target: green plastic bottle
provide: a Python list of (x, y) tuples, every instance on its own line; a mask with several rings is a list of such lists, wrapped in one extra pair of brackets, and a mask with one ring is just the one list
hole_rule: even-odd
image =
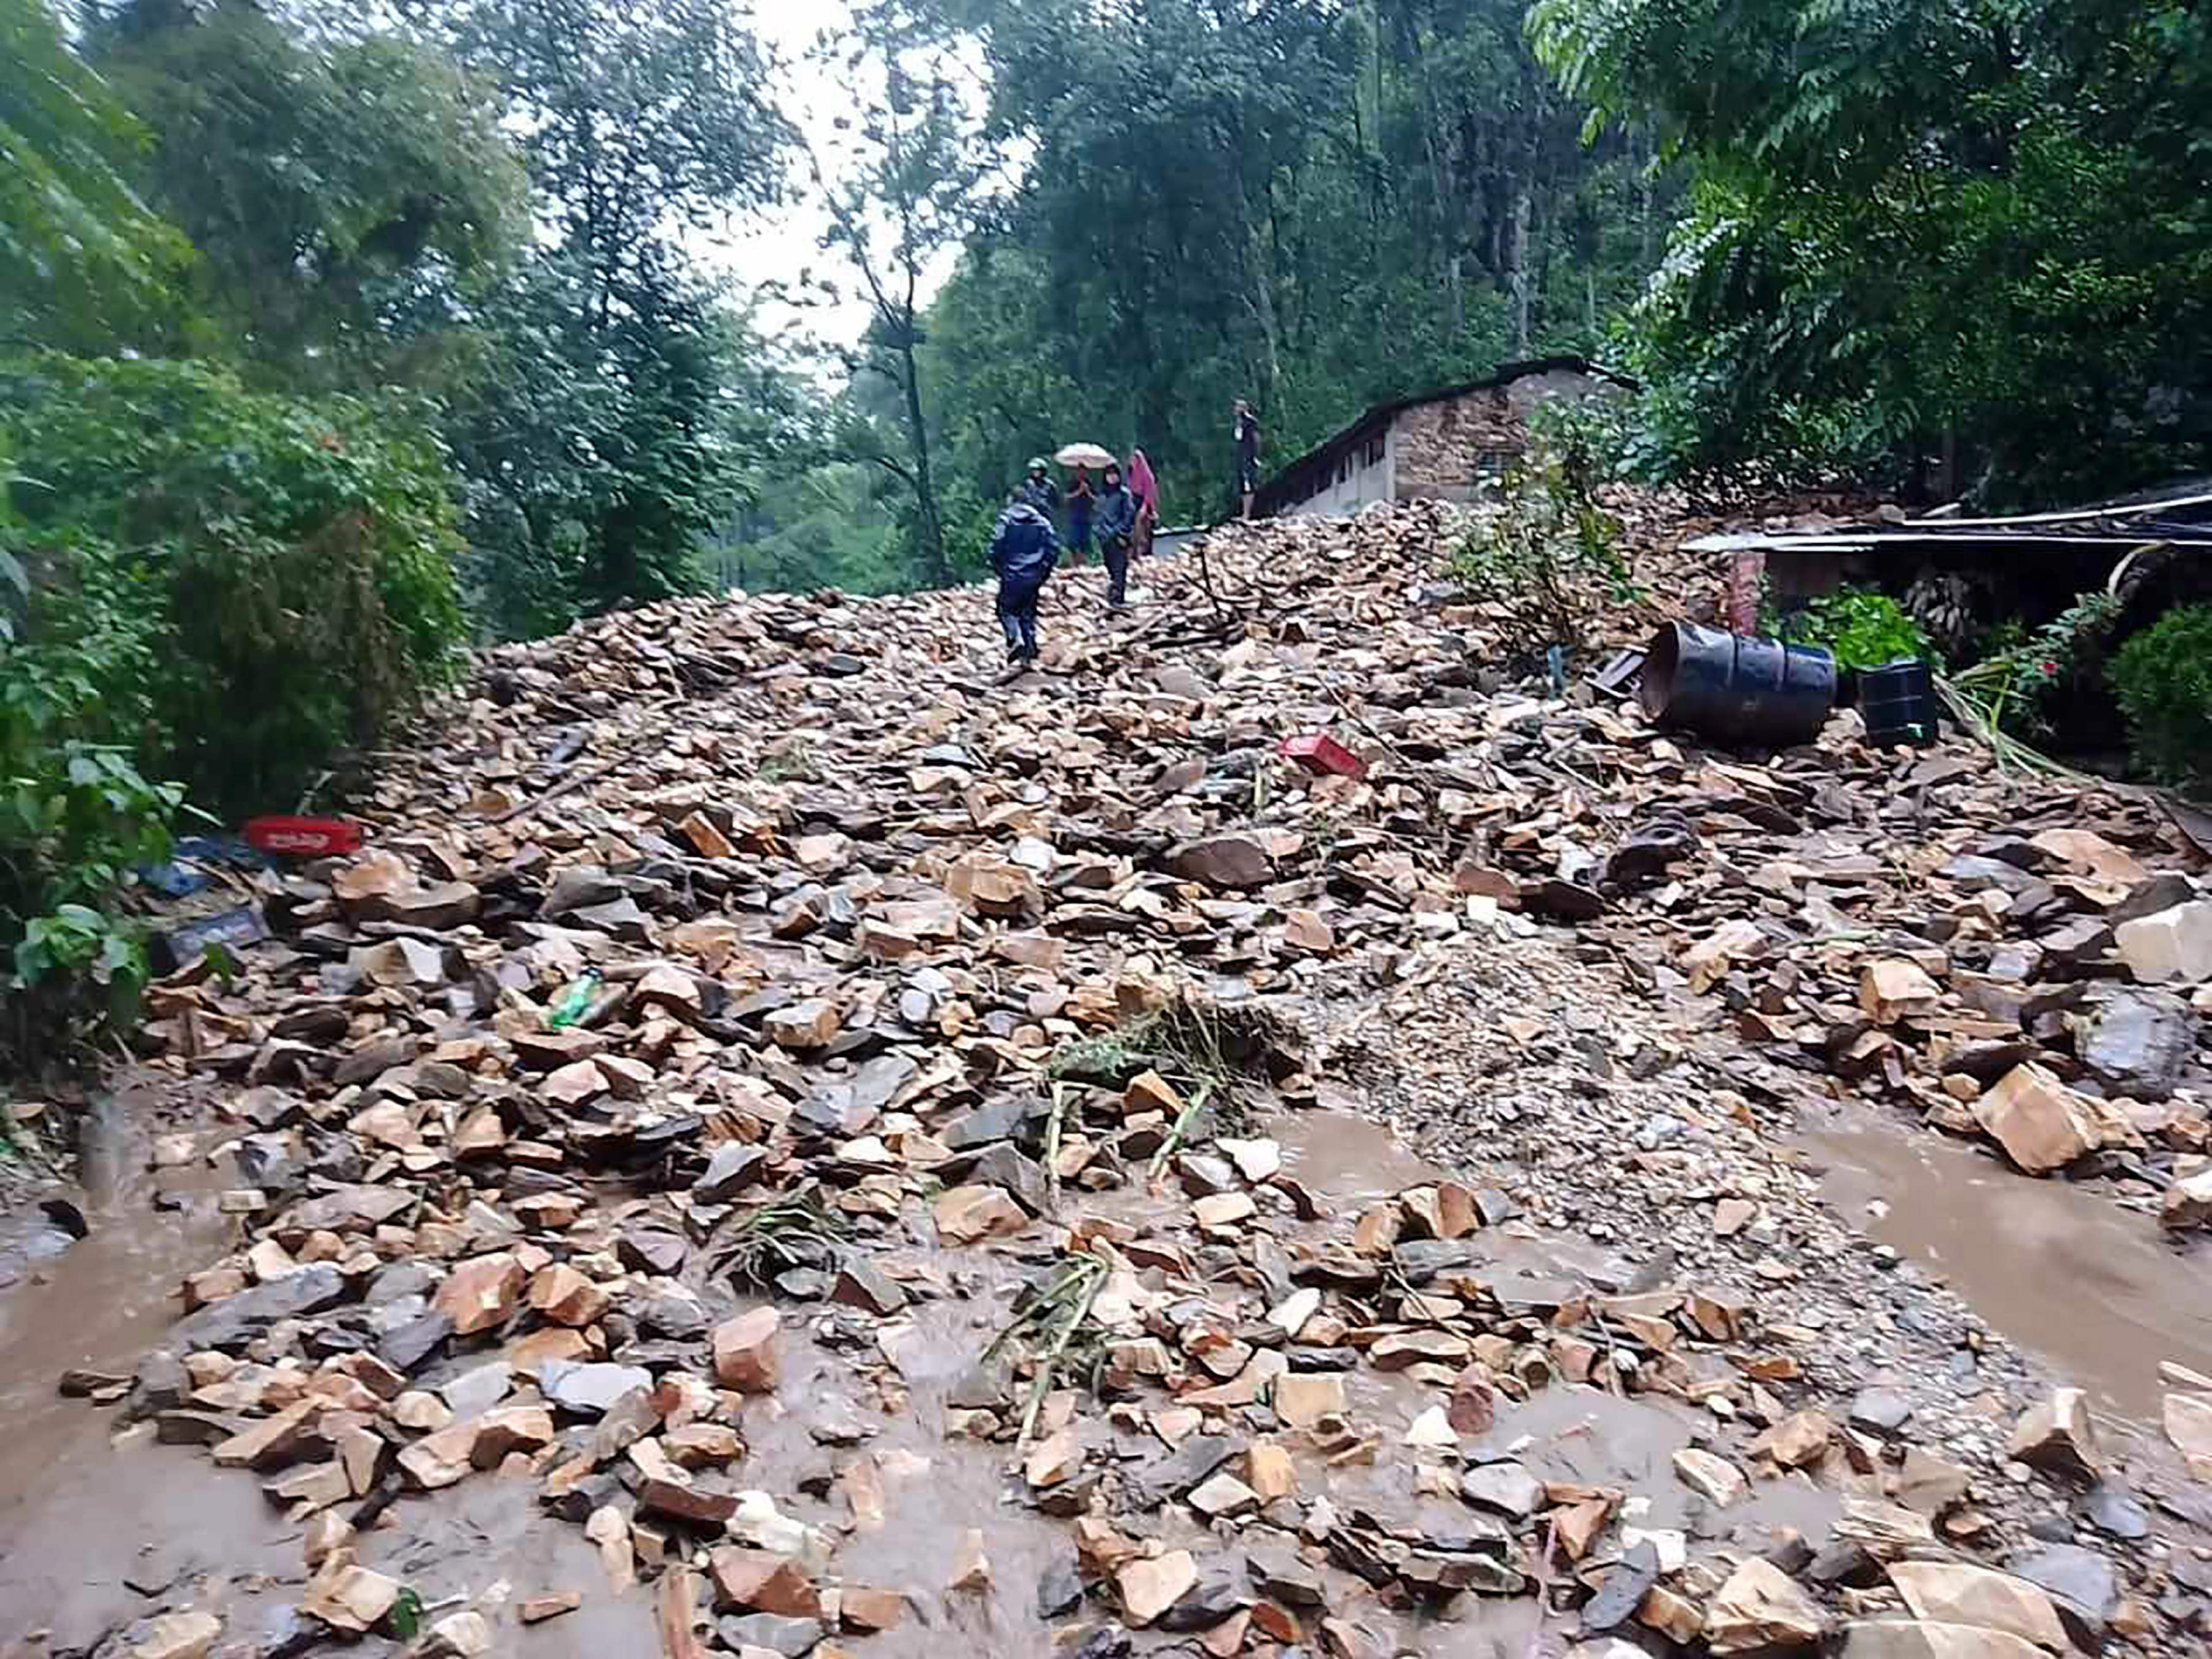
[(582, 1019), (592, 1006), (599, 985), (596, 972), (587, 972), (564, 991), (546, 1015), (545, 1023), (549, 1030), (558, 1030), (574, 1025)]

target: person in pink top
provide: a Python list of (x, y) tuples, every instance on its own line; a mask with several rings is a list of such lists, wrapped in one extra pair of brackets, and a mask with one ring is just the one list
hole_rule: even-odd
[(1137, 526), (1133, 543), (1133, 553), (1138, 559), (1148, 556), (1152, 550), (1153, 533), (1158, 521), (1159, 489), (1156, 477), (1141, 447), (1132, 451), (1127, 473), (1127, 486), (1138, 502)]

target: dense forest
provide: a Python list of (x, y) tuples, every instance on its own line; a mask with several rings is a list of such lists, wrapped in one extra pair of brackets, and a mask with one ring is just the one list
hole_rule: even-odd
[[(1643, 477), (1844, 477), (1990, 507), (2078, 501), (2212, 468), (2212, 13), (2178, 0), (852, 0), (794, 57), (723, 0), (0, 0), (0, 926), (21, 984), (59, 966), (125, 969), (96, 898), (153, 849), (186, 799), (221, 817), (306, 798), (450, 674), (469, 641), (556, 631), (580, 617), (721, 586), (884, 590), (972, 578), (989, 520), (1029, 456), (1078, 438), (1152, 456), (1170, 521), (1209, 520), (1230, 506), (1232, 398), (1249, 398), (1279, 463), (1378, 399), (1471, 377), (1516, 356), (1571, 349), (1634, 373), (1644, 388), (1608, 460)], [(819, 246), (793, 270), (744, 270), (730, 239), (767, 223), (818, 224)]]

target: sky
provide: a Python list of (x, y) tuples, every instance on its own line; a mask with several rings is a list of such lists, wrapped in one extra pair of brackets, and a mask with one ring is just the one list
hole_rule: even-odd
[[(842, 257), (819, 247), (829, 216), (816, 198), (802, 163), (793, 174), (790, 199), (754, 224), (743, 225), (699, 246), (702, 256), (750, 289), (775, 279), (793, 283), (802, 268), (834, 278), (842, 296), (839, 303), (798, 307), (773, 302), (763, 304), (758, 320), (771, 332), (790, 332), (844, 346), (857, 343), (869, 320), (869, 306), (856, 295), (860, 284)], [(753, 26), (765, 46), (786, 64), (782, 83), (789, 89), (787, 111), (819, 154), (827, 152), (835, 118), (854, 108), (854, 89), (805, 61), (821, 30), (842, 25), (851, 15), (843, 0), (751, 0)], [(950, 275), (950, 258), (927, 286), (933, 290)]]

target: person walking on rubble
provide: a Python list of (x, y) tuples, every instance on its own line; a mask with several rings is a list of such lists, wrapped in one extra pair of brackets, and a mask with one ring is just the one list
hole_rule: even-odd
[(1109, 611), (1117, 612), (1124, 609), (1132, 541), (1135, 533), (1140, 505), (1135, 495), (1123, 483), (1119, 465), (1109, 463), (1104, 470), (1095, 504), (1095, 528), (1109, 579), (1108, 604)]
[(1034, 661), (1037, 656), (1037, 617), (1042, 592), (1056, 563), (1060, 548), (1050, 519), (1018, 491), (997, 521), (988, 553), (998, 580), (996, 611), (1007, 646), (1008, 662), (1018, 666)]

